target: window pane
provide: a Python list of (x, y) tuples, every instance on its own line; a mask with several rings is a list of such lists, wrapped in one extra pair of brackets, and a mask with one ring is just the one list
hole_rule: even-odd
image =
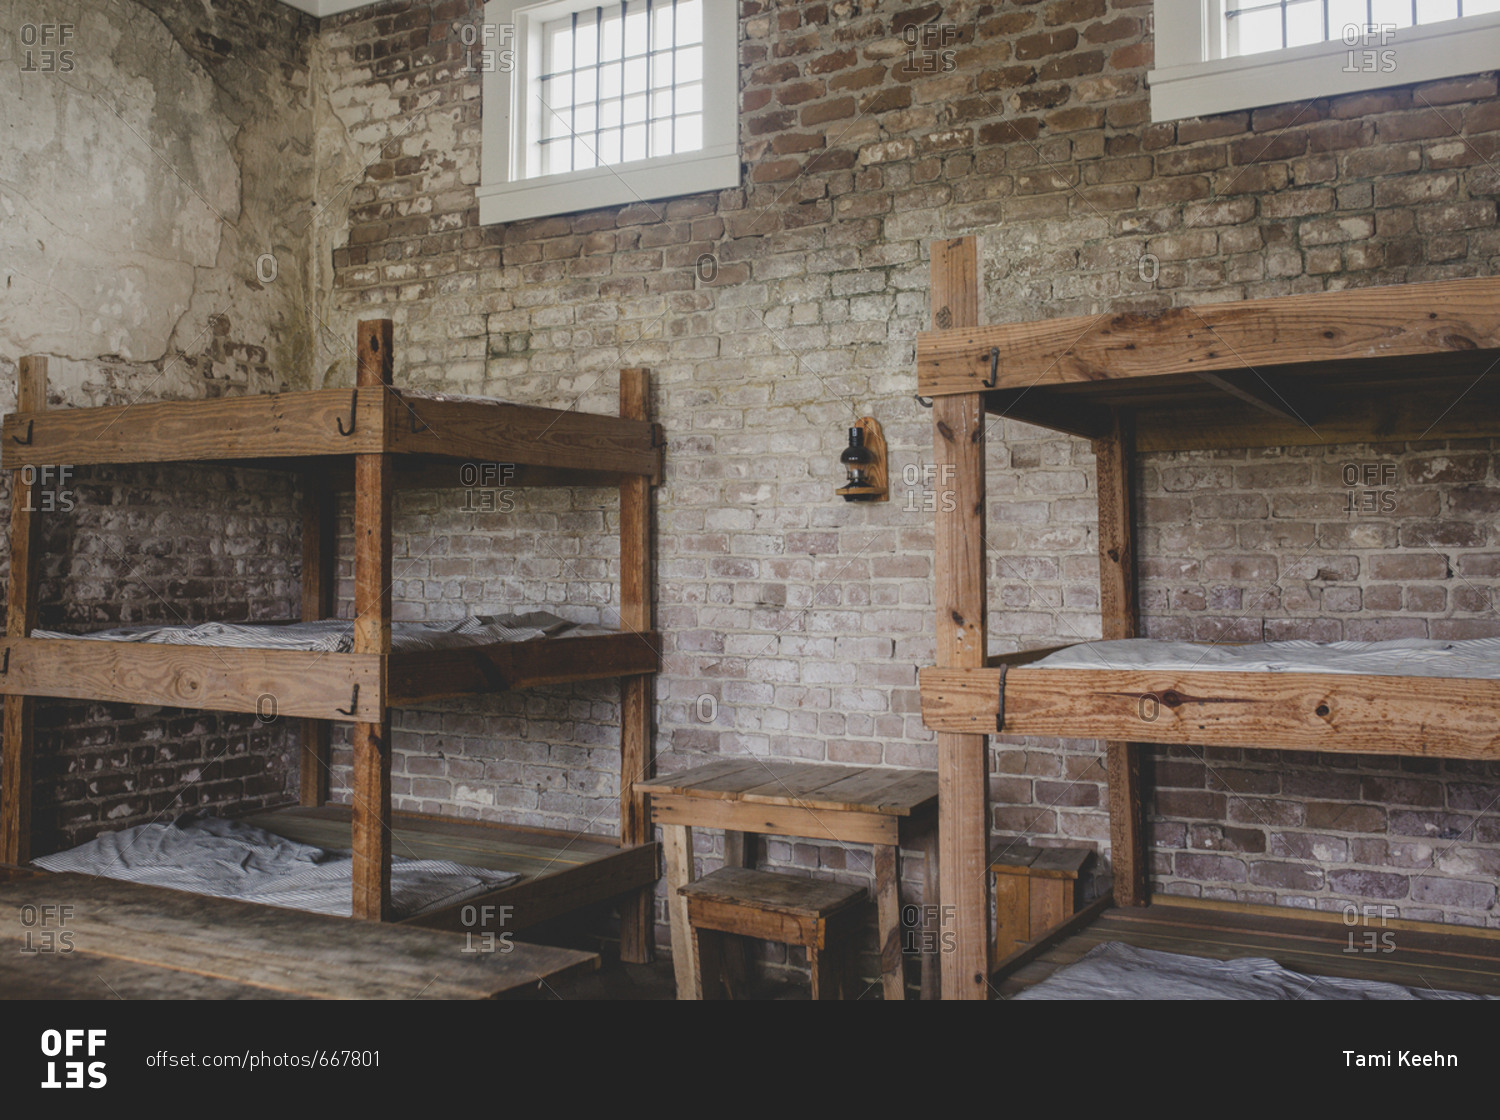
[(622, 161), (630, 161), (646, 158), (647, 151), (646, 144), (646, 129), (644, 125), (629, 125), (623, 131)]
[(1306, 45), (1325, 41), (1323, 22), (1323, 7), (1322, 0), (1299, 0), (1286, 4), (1286, 30), (1288, 47)]
[(676, 148), (680, 151), (689, 151), (699, 149), (703, 146), (702, 131), (702, 114), (679, 115), (676, 119)]
[(1245, 10), (1230, 21), (1232, 54), (1245, 55), (1283, 48), (1280, 5), (1257, 10)]
[[(703, 106), (702, 83), (695, 82), (690, 84), (679, 85), (676, 90), (676, 106), (678, 114), (698, 113), (702, 111)], [(679, 145), (679, 150), (683, 150)]]
[(1367, 10), (1365, 0), (1329, 0), (1329, 36), (1331, 40), (1341, 42), (1352, 47), (1361, 46), (1365, 40), (1365, 27), (1367, 20)]
[(543, 107), (543, 122), (537, 142), (544, 146), (541, 162), (545, 174), (701, 149), (703, 126), (703, 0), (651, 0), (627, 0), (562, 16), (543, 25), (542, 73), (530, 82), (533, 93)]

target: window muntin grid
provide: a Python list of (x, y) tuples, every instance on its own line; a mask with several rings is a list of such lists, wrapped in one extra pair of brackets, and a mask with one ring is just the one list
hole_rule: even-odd
[(542, 24), (542, 71), (533, 84), (541, 106), (537, 148), (540, 154), (538, 175), (551, 175), (700, 150), (704, 146), (703, 0), (623, 0), (619, 3), (582, 10)]
[(1345, 42), (1359, 49), (1384, 47), (1388, 30), (1438, 23), (1470, 16), (1500, 12), (1500, 0), (1227, 0), (1223, 20), (1224, 56), (1237, 57), (1325, 42)]

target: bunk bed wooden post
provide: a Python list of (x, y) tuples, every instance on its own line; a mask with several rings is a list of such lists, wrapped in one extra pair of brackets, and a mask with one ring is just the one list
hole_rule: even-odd
[[(936, 662), (939, 667), (983, 668), (987, 654), (985, 516), (985, 405), (982, 391), (936, 397), (933, 403), (935, 485), (945, 498), (950, 490), (954, 501), (936, 501), (935, 528), (936, 582)], [(941, 928), (949, 949), (940, 967), (943, 999), (987, 998), (989, 971), (989, 923), (987, 735), (938, 733)], [(974, 236), (934, 242), (931, 248), (931, 316), (935, 329), (977, 327), (979, 318), (978, 243)]]
[[(1138, 630), (1132, 487), (1130, 469), (1134, 441), (1131, 420), (1115, 408), (1109, 434), (1092, 442), (1097, 465), (1098, 511), (1098, 548), (1100, 564), (1100, 609), (1104, 641), (1136, 638)], [(1147, 903), (1145, 825), (1140, 784), (1140, 745), (1128, 742), (1106, 742), (1109, 805), (1115, 901), (1121, 906), (1143, 906)]]
[[(391, 918), (391, 766), (389, 709), (382, 703), (353, 726), (352, 832), (353, 858), (353, 916), (380, 922)], [(392, 501), (393, 475), (391, 457), (382, 453), (355, 454), (354, 528), (355, 542), (355, 614), (353, 652), (387, 655), (391, 648)], [(393, 323), (389, 320), (362, 321), (358, 328), (357, 388), (381, 391), (393, 381)]]
[[(334, 564), (336, 553), (334, 506), (331, 482), (325, 470), (307, 470), (302, 474), (303, 507), (302, 530), (302, 593), (301, 616), (305, 622), (331, 618), (334, 613)], [(300, 804), (316, 809), (327, 801), (329, 792), (331, 724), (326, 720), (302, 719), (301, 727), (300, 780)]]
[[(0, 863), (23, 864), (29, 862), (31, 843), (32, 770), (35, 700), (32, 696), (6, 695), (4, 699), (4, 757), (0, 775)], [(38, 551), (35, 546), (32, 490), (35, 473), (22, 466), (12, 473), (11, 564), (8, 594), (7, 637), (27, 638), (36, 623)], [(18, 363), (17, 412), (24, 414), (45, 411), (48, 362), (44, 356), (23, 356)]]
[[(642, 844), (650, 840), (651, 827), (645, 794), (636, 792), (636, 783), (654, 776), (652, 744), (654, 677), (649, 674), (621, 677), (620, 836), (622, 846)], [(651, 610), (653, 577), (652, 548), (652, 480), (642, 475), (629, 475), (620, 484), (620, 513), (621, 629), (644, 634), (652, 630)], [(654, 916), (654, 891), (646, 889), (625, 897), (620, 904), (620, 953), (623, 961), (646, 964), (653, 958)], [(650, 421), (650, 375), (646, 369), (630, 368), (620, 371), (620, 416), (625, 419)]]

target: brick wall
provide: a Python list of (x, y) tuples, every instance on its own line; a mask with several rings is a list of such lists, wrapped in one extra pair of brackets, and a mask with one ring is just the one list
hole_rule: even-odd
[[(657, 371), (656, 405), (669, 437), (667, 481), (660, 492), (658, 619), (666, 641), (657, 748), (664, 769), (727, 753), (932, 767), (934, 744), (920, 722), (913, 667), (931, 660), (930, 422), (912, 401), (914, 333), (928, 324), (925, 242), (967, 231), (983, 234), (984, 317), (1005, 321), (1495, 272), (1500, 108), (1494, 75), (1166, 124), (1150, 124), (1143, 78), (1151, 63), (1147, 4), (1076, 0), (1020, 5), (742, 2), (743, 189), (502, 226), (478, 227), (479, 75), (464, 73), (463, 26), (481, 21), (477, 3), (438, 4), (392, 3), (324, 21), (319, 36), (319, 167), (361, 169), (319, 243), (321, 313), (338, 331), (376, 310), (396, 317), (402, 380), (544, 404), (611, 411), (615, 367), (642, 364)], [(1500, 633), (1493, 612), (1492, 447), (1435, 445), (1144, 456), (1141, 466), (1145, 630), (1159, 636), (1317, 638)], [(1496, 766), (1182, 750), (1154, 757), (1155, 878), (1169, 892), (1323, 907), (1391, 900), (1408, 915), (1492, 925), (1500, 838), (1486, 809), (1500, 789)], [(613, 693), (595, 687), (404, 716), (398, 726), (398, 804), (604, 830), (613, 825)], [(1098, 635), (1092, 459), (1086, 444), (1005, 421), (993, 424), (990, 526), (993, 642), (1000, 649)], [(998, 740), (993, 751), (994, 828), (1001, 833), (1092, 842), (1109, 863), (1100, 756), (1094, 743)], [(478, 573), (540, 563), (528, 593), (571, 602), (567, 574), (502, 516), (461, 517), (436, 498), (412, 536), (437, 536), (450, 581), (467, 581), (485, 608), (509, 601)], [(899, 484), (890, 504), (866, 508), (831, 501), (843, 425), (866, 412), (884, 422)], [(1341, 514), (1343, 462), (1395, 463), (1396, 510), (1382, 516)], [(859, 880), (869, 869), (864, 851), (773, 841), (762, 853), (772, 861)], [(417, 616), (454, 608), (426, 583), (396, 597)], [(584, 548), (600, 522), (590, 520), (546, 535), (548, 549)], [(588, 792), (566, 801), (547, 792), (577, 780)]]
[[(0, 307), (0, 410), (14, 410), (15, 360), (33, 352), (49, 357), (49, 408), (266, 392), (308, 382), (313, 364), (307, 308), (312, 134), (309, 49), (316, 22), (273, 0), (219, 0), (194, 6), (154, 0), (87, 6), (27, 0), (8, 11), (7, 37), (23, 25), (67, 24), (75, 70), (64, 74), (8, 67), (0, 77), (7, 109), (3, 303)], [(38, 513), (40, 561), (39, 625), (68, 632), (128, 623), (288, 618), (299, 609), (299, 519), (292, 481), (258, 471), (174, 468), (74, 468), (65, 480), (42, 479)], [(171, 818), (190, 809), (248, 807), (284, 799), (296, 778), (294, 729), (244, 716), (43, 700), (37, 703), (33, 849), (39, 853), (77, 844), (100, 831)], [(2, 472), (0, 505), (9, 510), (11, 474)], [(148, 441), (128, 410), (119, 424)], [(0, 580), (9, 581), (8, 540)]]
[[(921, 727), (914, 668), (931, 659), (930, 422), (912, 401), (914, 333), (928, 324), (926, 241), (969, 231), (983, 235), (984, 318), (1005, 321), (1487, 273), (1499, 266), (1500, 107), (1494, 75), (1172, 123), (1150, 124), (1143, 78), (1150, 66), (1149, 3), (1076, 0), (1031, 4), (741, 3), (743, 189), (501, 226), (478, 226), (479, 75), (466, 72), (461, 29), (482, 19), (478, 3), (394, 3), (323, 21), (318, 42), (319, 167), (352, 183), (320, 231), (319, 313), (338, 332), (376, 311), (396, 318), (401, 380), (543, 404), (612, 411), (615, 367), (650, 365), (669, 442), (667, 480), (660, 492), (658, 619), (666, 641), (657, 748), (664, 769), (727, 753), (932, 767), (933, 737)], [(1495, 582), (1491, 446), (1439, 444), (1143, 457), (1141, 467), (1145, 630), (1161, 637), (1319, 637), (1500, 634), (1488, 599)], [(1182, 750), (1154, 757), (1155, 875), (1166, 891), (1307, 906), (1392, 900), (1406, 915), (1492, 925), (1500, 838), (1486, 809), (1500, 789), (1496, 766)], [(613, 690), (593, 685), (403, 716), (396, 729), (398, 805), (604, 830), (614, 825)], [(999, 649), (1098, 635), (1092, 458), (1085, 443), (997, 420), (989, 483), (993, 642)], [(481, 608), (517, 601), (488, 582), (500, 571), (530, 570), (526, 594), (597, 610), (603, 582), (575, 580), (547, 551), (584, 549), (613, 515), (609, 495), (558, 509), (543, 542), (506, 515), (459, 515), (446, 497), (427, 498), (404, 547), (418, 574), (396, 597), (412, 616), (436, 616), (476, 590)], [(1001, 833), (1093, 842), (1109, 866), (1100, 756), (1094, 743), (998, 740), (993, 751), (994, 828)], [(885, 424), (898, 488), (887, 506), (832, 501), (843, 425), (868, 412)], [(1343, 462), (1393, 462), (1397, 509), (1385, 515), (1344, 516)], [(869, 871), (864, 851), (773, 841), (768, 859), (856, 880)], [(522, 516), (549, 516), (548, 494)]]

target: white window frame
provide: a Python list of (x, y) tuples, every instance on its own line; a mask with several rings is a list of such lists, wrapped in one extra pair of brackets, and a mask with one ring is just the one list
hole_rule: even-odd
[(1477, 15), (1361, 36), (1362, 41), (1353, 46), (1339, 40), (1238, 57), (1220, 58), (1217, 32), (1223, 18), (1224, 0), (1154, 0), (1155, 67), (1149, 74), (1152, 121), (1167, 121), (1467, 75), (1500, 67), (1500, 14)]
[(541, 60), (541, 29), (544, 22), (599, 6), (599, 0), (491, 0), (485, 6), (485, 26), (470, 49), (470, 65), (483, 71), (481, 183), (477, 191), (481, 224), (501, 223), (739, 187), (741, 171), (738, 118), (738, 17), (736, 0), (704, 0), (703, 147), (699, 150), (544, 176), (524, 177), (529, 138), (537, 123), (534, 113), (526, 111), (527, 92)]

